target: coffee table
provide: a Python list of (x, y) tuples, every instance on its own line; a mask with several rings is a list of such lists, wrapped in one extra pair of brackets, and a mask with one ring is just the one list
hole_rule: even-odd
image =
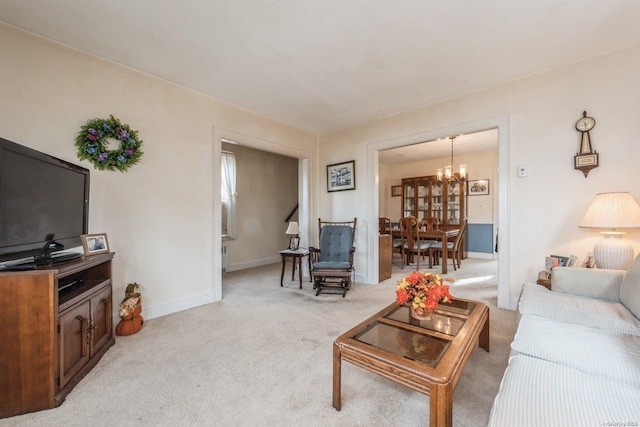
[(489, 309), (484, 303), (456, 298), (452, 304), (440, 304), (430, 320), (416, 320), (410, 317), (409, 308), (393, 303), (336, 339), (333, 348), (333, 405), (336, 410), (341, 410), (341, 364), (343, 360), (430, 396), (430, 426), (452, 426), (453, 391), (477, 340), (482, 348), (489, 352)]

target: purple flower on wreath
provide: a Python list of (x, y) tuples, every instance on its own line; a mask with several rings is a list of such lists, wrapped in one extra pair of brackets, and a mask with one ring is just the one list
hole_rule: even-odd
[(90, 140), (91, 141), (96, 141), (97, 139), (97, 137), (93, 135), (89, 134), (91, 135), (87, 135), (86, 139)]
[(135, 149), (131, 148), (124, 151), (124, 152), (126, 155), (130, 157), (134, 155), (135, 151)]
[(109, 132), (110, 130), (111, 129), (109, 124), (107, 123), (103, 123), (102, 128), (104, 132)]
[(98, 157), (98, 161), (101, 162), (105, 161), (107, 159), (108, 155), (106, 152), (102, 152), (104, 153), (100, 153)]
[(127, 159), (122, 155), (118, 155), (117, 158), (117, 160), (121, 163), (126, 163)]
[(96, 136), (98, 135), (98, 131), (93, 128), (89, 128), (88, 131), (89, 134), (92, 135)]
[(118, 131), (118, 139), (122, 141), (123, 141), (128, 138), (129, 138), (129, 134), (126, 130), (120, 129)]

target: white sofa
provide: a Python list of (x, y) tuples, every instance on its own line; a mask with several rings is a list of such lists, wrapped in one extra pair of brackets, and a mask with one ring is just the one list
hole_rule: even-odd
[(553, 270), (551, 290), (533, 283), (524, 284), (519, 303), (519, 326), (511, 346), (511, 355), (490, 415), (489, 426), (619, 426), (640, 426), (640, 255), (627, 271), (572, 268), (557, 268)]

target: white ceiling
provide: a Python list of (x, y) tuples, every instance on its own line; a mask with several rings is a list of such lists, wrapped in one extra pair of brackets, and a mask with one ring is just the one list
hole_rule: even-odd
[(1, 0), (0, 20), (78, 49), (151, 74), (229, 102), (296, 127), (319, 134), (346, 127), (599, 54), (640, 43), (640, 2), (636, 0), (409, 0), (130, 0)]
[[(447, 158), (451, 157), (452, 142), (450, 138), (443, 138), (432, 141), (428, 141), (416, 144), (380, 151), (379, 152), (379, 162), (383, 164), (395, 164), (419, 161), (428, 159)], [(490, 150), (498, 150), (498, 133), (497, 129), (490, 129), (490, 130), (460, 135), (451, 135), (453, 139), (454, 161), (456, 156)], [(454, 162), (456, 166), (459, 164)]]

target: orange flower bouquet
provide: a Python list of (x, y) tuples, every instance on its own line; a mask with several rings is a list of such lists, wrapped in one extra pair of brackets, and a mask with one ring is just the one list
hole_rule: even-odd
[(399, 281), (396, 288), (396, 300), (401, 305), (409, 304), (413, 313), (420, 317), (428, 317), (437, 307), (438, 303), (451, 303), (453, 297), (449, 291), (449, 286), (443, 284), (443, 281), (453, 281), (450, 279), (441, 279), (439, 275), (428, 272), (424, 273), (416, 271)]

